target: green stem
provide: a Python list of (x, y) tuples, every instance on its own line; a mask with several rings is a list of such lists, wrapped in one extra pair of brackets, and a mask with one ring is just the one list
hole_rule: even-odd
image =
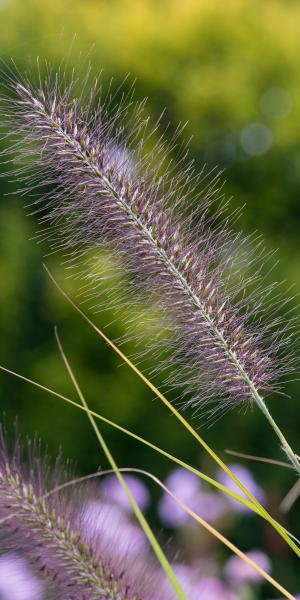
[(261, 396), (256, 392), (254, 396), (256, 402), (258, 406), (261, 410), (269, 422), (278, 437), (280, 441), (281, 446), (287, 457), (297, 472), (300, 474), (300, 463), (297, 457), (287, 441), (284, 435), (272, 416), (266, 404)]
[(148, 523), (136, 502), (126, 482), (101, 433), (90, 410), (83, 394), (79, 386), (63, 349), (56, 328), (55, 334), (60, 353), (79, 397), (89, 419), (101, 447), (110, 465), (114, 471), (128, 498), (132, 506), (135, 515), (146, 535), (151, 545), (156, 556), (167, 576), (171, 585), (176, 593), (178, 600), (188, 600), (168, 560), (151, 529)]

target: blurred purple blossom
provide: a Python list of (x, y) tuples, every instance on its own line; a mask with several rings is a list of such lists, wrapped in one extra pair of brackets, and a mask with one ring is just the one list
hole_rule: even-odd
[(177, 576), (187, 596), (188, 600), (216, 600), (238, 600), (237, 596), (230, 590), (230, 588), (216, 576), (216, 564), (212, 561), (199, 561), (196, 565), (190, 566), (182, 564), (176, 564), (172, 565)]
[[(223, 498), (215, 494), (203, 490), (199, 478), (181, 467), (171, 472), (166, 481), (166, 485), (174, 495), (176, 495), (181, 501), (185, 503), (195, 512), (208, 521), (215, 521), (221, 518), (225, 511), (226, 506)], [(176, 527), (186, 523), (192, 519), (184, 509), (179, 506), (174, 499), (166, 493), (161, 498), (158, 509), (161, 520), (166, 526)]]
[[(104, 501), (109, 502), (113, 502), (129, 512), (133, 511), (131, 504), (123, 488), (114, 474), (108, 476), (102, 481), (101, 488)], [(140, 509), (144, 510), (148, 507), (150, 498), (148, 489), (144, 483), (139, 478), (132, 475), (125, 475), (124, 478)]]
[(223, 516), (226, 511), (226, 505), (223, 498), (221, 496), (214, 493), (206, 492), (201, 491), (195, 499), (191, 506), (195, 512), (196, 512), (204, 519), (213, 522), (220, 520)]
[(190, 586), (195, 577), (195, 569), (191, 566), (184, 564), (176, 563), (172, 565), (173, 569), (180, 582), (183, 586), (186, 592), (188, 592), (188, 586)]
[[(211, 521), (217, 521), (223, 516), (226, 509), (225, 503), (222, 498), (215, 494), (199, 491), (196, 495), (185, 499), (186, 504), (197, 514), (206, 520)], [(164, 494), (160, 501), (158, 509), (161, 520), (164, 524), (172, 527), (176, 527), (184, 524), (190, 521), (193, 522), (191, 516), (182, 508), (176, 503), (176, 501), (167, 494)]]
[(199, 577), (193, 567), (181, 564), (173, 565), (174, 570), (178, 579), (182, 586), (189, 600), (197, 600), (199, 597)]
[(165, 482), (166, 486), (170, 489), (170, 491), (183, 501), (188, 498), (192, 498), (193, 494), (198, 492), (201, 484), (200, 480), (198, 476), (186, 470), (185, 468), (180, 467), (171, 471), (167, 478)]
[(190, 518), (188, 514), (167, 494), (164, 494), (161, 499), (158, 506), (158, 511), (160, 518), (164, 525), (172, 527), (176, 527), (184, 524), (188, 522)]
[(43, 594), (42, 584), (32, 572), (26, 560), (18, 555), (12, 554), (5, 554), (0, 557), (0, 596), (1, 600), (42, 600)]
[[(227, 562), (224, 568), (224, 573), (229, 582), (233, 585), (245, 583), (258, 582), (262, 580), (262, 578), (257, 571), (256, 571), (249, 565), (247, 563), (237, 556), (232, 556)], [(271, 564), (270, 560), (266, 554), (259, 550), (254, 550), (245, 554), (254, 561), (254, 562), (268, 573), (271, 571)]]
[[(228, 465), (231, 471), (256, 498), (262, 505), (266, 499), (263, 489), (258, 485), (249, 469), (242, 465), (238, 464)], [(240, 489), (223, 470), (219, 470), (217, 474), (217, 478), (220, 483), (244, 498), (246, 498), (245, 494)], [(228, 502), (236, 511), (243, 512), (247, 512), (251, 510), (230, 496), (226, 496)]]
[(215, 577), (205, 577), (200, 580), (200, 584), (198, 590), (198, 596), (195, 596), (195, 600), (199, 598), (202, 600), (214, 600), (218, 599), (227, 600), (234, 600), (235, 597), (230, 589), (219, 579)]

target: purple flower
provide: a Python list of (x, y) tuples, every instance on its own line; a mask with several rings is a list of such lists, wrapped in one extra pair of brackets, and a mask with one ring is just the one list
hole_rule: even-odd
[(197, 594), (199, 596), (197, 590), (198, 585), (199, 587), (199, 578), (196, 573), (194, 568), (186, 565), (180, 564), (176, 564), (172, 566), (183, 588), (186, 595), (189, 600), (197, 600)]
[[(223, 499), (218, 495), (211, 493), (199, 491), (196, 495), (186, 498), (184, 501), (188, 507), (205, 520), (212, 522), (219, 520), (223, 516), (226, 509), (226, 505)], [(159, 503), (158, 509), (161, 520), (166, 525), (172, 527), (177, 527), (187, 523), (192, 524), (196, 523), (193, 519), (169, 494), (165, 493), (162, 497)]]
[[(226, 505), (222, 497), (213, 493), (204, 491), (198, 477), (183, 468), (178, 468), (171, 472), (166, 481), (166, 485), (175, 496), (203, 518), (209, 521), (216, 521), (222, 517), (226, 508)], [(192, 524), (194, 522), (192, 518), (168, 493), (164, 493), (159, 503), (158, 509), (161, 520), (166, 525), (172, 527), (176, 527), (187, 523)]]
[[(261, 487), (256, 482), (251, 472), (245, 466), (238, 464), (227, 465), (233, 473), (256, 498), (261, 503), (265, 503), (265, 494)], [(217, 478), (220, 483), (246, 499), (246, 496), (229, 476), (224, 471), (220, 469), (217, 474)], [(226, 495), (227, 502), (238, 512), (251, 512), (250, 509), (231, 497)]]
[(199, 491), (201, 483), (199, 477), (181, 466), (171, 471), (166, 480), (165, 483), (172, 493), (177, 496), (180, 500), (184, 501), (189, 499), (193, 497), (193, 495)]
[[(263, 580), (260, 574), (238, 556), (232, 556), (227, 562), (224, 568), (224, 573), (226, 577), (232, 585), (262, 581)], [(270, 560), (266, 554), (259, 550), (254, 550), (246, 553), (246, 555), (250, 558), (259, 566), (269, 574), (271, 571), (271, 564)]]
[(0, 557), (0, 594), (1, 600), (42, 600), (43, 596), (43, 588), (40, 581), (33, 573), (25, 559), (15, 554), (6, 554), (1, 556)]
[[(104, 501), (112, 501), (114, 502), (127, 511), (132, 512), (132, 506), (123, 488), (115, 475), (109, 475), (101, 482), (101, 490), (103, 494)], [(138, 478), (132, 475), (124, 475), (124, 478), (140, 509), (145, 510), (149, 504), (150, 496), (147, 488), (143, 482)]]
[(215, 563), (205, 564), (200, 561), (197, 565), (189, 566), (182, 564), (177, 564), (173, 565), (174, 570), (187, 596), (188, 600), (238, 600), (238, 597), (213, 573), (216, 571), (216, 567)]
[(205, 577), (200, 580), (199, 585), (198, 592), (198, 596), (195, 596), (195, 600), (199, 599), (204, 600), (214, 600), (218, 599), (227, 600), (233, 600), (233, 594), (221, 580), (215, 577)]
[(204, 519), (211, 522), (219, 521), (224, 515), (226, 511), (227, 507), (225, 502), (223, 498), (219, 495), (214, 493), (208, 492), (200, 492), (190, 507)]
[[(191, 501), (199, 492), (201, 484), (199, 478), (194, 474), (181, 467), (171, 471), (166, 480), (166, 485), (175, 496), (188, 505)], [(190, 517), (167, 493), (164, 493), (159, 503), (158, 510), (162, 522), (167, 526), (176, 527), (189, 521)]]
[(167, 526), (172, 527), (177, 527), (187, 523), (191, 519), (187, 512), (176, 503), (168, 494), (164, 494), (161, 499), (158, 506), (158, 510), (161, 521)]
[(187, 596), (188, 600), (210, 600), (233, 600), (233, 595), (232, 593), (221, 580), (216, 577), (197, 577), (191, 569), (186, 568), (185, 572), (176, 571), (176, 575), (178, 572), (179, 579)]

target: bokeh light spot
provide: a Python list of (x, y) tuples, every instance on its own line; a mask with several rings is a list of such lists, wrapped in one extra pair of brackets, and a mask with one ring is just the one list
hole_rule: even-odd
[(240, 142), (243, 149), (248, 155), (252, 156), (261, 155), (267, 152), (271, 147), (273, 142), (273, 138), (272, 131), (268, 127), (261, 123), (257, 123), (253, 122), (248, 125), (242, 129), (240, 136)]

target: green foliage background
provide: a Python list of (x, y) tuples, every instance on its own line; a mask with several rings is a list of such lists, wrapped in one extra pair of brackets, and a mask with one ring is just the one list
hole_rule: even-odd
[[(293, 295), (300, 292), (299, 247), (300, 208), (300, 86), (299, 67), (300, 45), (300, 4), (295, 0), (229, 0), (225, 3), (216, 0), (0, 0), (0, 55), (5, 62), (12, 57), (22, 69), (38, 56), (57, 66), (67, 56), (70, 68), (89, 54), (95, 73), (104, 68), (103, 80), (120, 82), (130, 72), (129, 82), (136, 79), (136, 96), (148, 96), (148, 111), (155, 119), (166, 107), (165, 120), (171, 122), (170, 132), (180, 122), (187, 122), (185, 137), (192, 135), (191, 153), (200, 169), (205, 161), (210, 168), (216, 164), (225, 169), (225, 193), (232, 197), (232, 207), (246, 204), (239, 226), (246, 231), (257, 229), (264, 234), (267, 249), (278, 248), (279, 264), (272, 273), (275, 279), (286, 279), (286, 289), (293, 284)], [(92, 406), (107, 416), (145, 436), (172, 452), (214, 474), (215, 470), (211, 463), (140, 382), (85, 325), (53, 288), (42, 268), (44, 249), (31, 240), (37, 227), (34, 218), (25, 217), (24, 200), (12, 193), (15, 185), (4, 178), (1, 182), (0, 209), (0, 362), (67, 395), (74, 395), (54, 343), (53, 326), (57, 324), (67, 352)], [(64, 456), (75, 459), (79, 472), (86, 473), (104, 464), (85, 416), (21, 382), (2, 374), (0, 378), (0, 402), (10, 424), (18, 414), (21, 433), (31, 435), (37, 431), (54, 455), (62, 445)], [(207, 431), (203, 421), (195, 422), (209, 443), (221, 454), (226, 447), (246, 452), (281, 458), (277, 442), (262, 416), (254, 410), (231, 412)], [(273, 574), (292, 591), (300, 590), (299, 568), (288, 551), (270, 529), (248, 516), (230, 530), (232, 539), (245, 550), (260, 545), (271, 555), (274, 565)], [(107, 438), (120, 465), (142, 467), (163, 478), (171, 466), (159, 457), (111, 430), (107, 430)], [(287, 385), (288, 398), (277, 396), (269, 399), (273, 413), (294, 446), (300, 453), (300, 384), (296, 381)], [(261, 465), (250, 465), (256, 477), (266, 490), (275, 517), (278, 504), (293, 482), (295, 477), (287, 470)], [(263, 155), (249, 156), (241, 145), (241, 131), (250, 124), (259, 122), (272, 131), (272, 146)], [(284, 118), (276, 119), (262, 111), (262, 99), (268, 90), (282, 87), (291, 99), (291, 110)], [(300, 537), (299, 500), (285, 522)], [(199, 554), (209, 552), (212, 544), (199, 529), (195, 548)], [(61, 281), (64, 273), (56, 257), (48, 257), (47, 262)], [(117, 321), (107, 330), (113, 338), (122, 334), (122, 325)], [(77, 284), (68, 279), (64, 284), (74, 296)], [(254, 597), (272, 598), (273, 591), (267, 588)], [(100, 326), (106, 325), (100, 312), (96, 319)], [(224, 553), (218, 546), (210, 551)], [(153, 487), (153, 498), (160, 493)]]

